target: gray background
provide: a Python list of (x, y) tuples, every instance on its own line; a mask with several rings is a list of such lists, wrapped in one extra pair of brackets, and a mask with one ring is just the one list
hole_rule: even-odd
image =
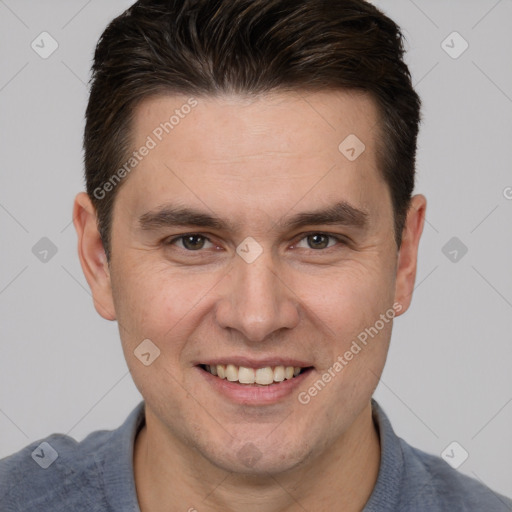
[[(454, 440), (470, 454), (459, 470), (483, 481), (499, 492), (512, 496), (512, 371), (512, 271), (512, 154), (512, 0), (452, 1), (396, 0), (375, 2), (402, 26), (408, 41), (408, 59), (417, 89), (424, 101), (424, 119), (419, 143), (417, 192), (424, 193), (429, 201), (426, 226), (420, 248), (417, 286), (411, 310), (395, 322), (391, 352), (376, 396), (390, 416), (398, 435), (426, 451), (439, 454)], [(96, 314), (76, 253), (76, 236), (70, 220), (74, 194), (83, 189), (81, 140), (91, 57), (96, 41), (109, 20), (129, 6), (132, 1), (0, 0), (0, 245), (0, 458), (52, 432), (68, 433), (79, 440), (93, 430), (117, 427), (141, 398), (131, 380), (122, 354), (116, 324), (107, 322)], [(48, 59), (41, 58), (30, 46), (43, 30), (49, 32), (60, 46)], [(31, 250), (42, 237), (48, 237), (58, 250), (43, 263)], [(442, 42), (455, 30), (470, 44), (468, 50), (454, 59), (444, 49), (457, 53), (463, 48), (461, 39), (448, 38), (443, 50)], [(442, 249), (455, 235), (457, 245)], [(461, 242), (469, 249), (463, 257)]]

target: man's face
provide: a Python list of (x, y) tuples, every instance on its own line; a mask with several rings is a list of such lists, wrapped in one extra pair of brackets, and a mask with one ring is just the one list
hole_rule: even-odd
[[(407, 309), (396, 283), (398, 254), (394, 238), (392, 205), (389, 191), (377, 168), (377, 109), (366, 95), (344, 92), (306, 94), (282, 93), (250, 100), (237, 97), (199, 98), (168, 134), (154, 131), (189, 100), (185, 97), (172, 96), (147, 99), (137, 108), (133, 127), (134, 149), (146, 144), (150, 135), (156, 144), (123, 182), (115, 201), (112, 229), (111, 292), (125, 355), (133, 377), (146, 402), (148, 417), (166, 438), (203, 463), (207, 461), (226, 470), (240, 472), (281, 472), (312, 458), (352, 431), (367, 408), (386, 358), (391, 331), (390, 311), (397, 300)], [(204, 365), (230, 364), (252, 368), (299, 366), (308, 369), (296, 377), (269, 385), (241, 384), (208, 373)], [(160, 350), (160, 355), (147, 367), (133, 352), (147, 338)], [(372, 336), (348, 362), (345, 356), (362, 332), (372, 327)], [(331, 368), (331, 380), (315, 392), (308, 391)], [(341, 357), (345, 362), (341, 371), (332, 368)], [(269, 369), (257, 373), (262, 379), (269, 375)], [(250, 370), (241, 370), (244, 377), (253, 375)], [(98, 302), (110, 300), (97, 294)]]

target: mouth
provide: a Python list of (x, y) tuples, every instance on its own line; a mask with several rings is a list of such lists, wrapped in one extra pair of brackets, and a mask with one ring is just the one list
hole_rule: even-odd
[(199, 368), (212, 375), (220, 380), (224, 380), (244, 386), (263, 387), (271, 386), (295, 379), (304, 374), (312, 370), (312, 366), (307, 367), (278, 365), (255, 368), (230, 364), (199, 364)]

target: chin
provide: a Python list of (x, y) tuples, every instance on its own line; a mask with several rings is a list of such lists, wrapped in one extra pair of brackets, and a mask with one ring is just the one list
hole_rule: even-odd
[(281, 474), (292, 470), (310, 460), (310, 451), (304, 441), (291, 442), (288, 438), (285, 444), (283, 440), (270, 442), (268, 438), (259, 436), (246, 437), (242, 440), (233, 440), (229, 446), (219, 447), (212, 451), (212, 444), (209, 444), (206, 450), (201, 450), (204, 457), (214, 465), (226, 471), (241, 474), (264, 477), (268, 478), (270, 474)]

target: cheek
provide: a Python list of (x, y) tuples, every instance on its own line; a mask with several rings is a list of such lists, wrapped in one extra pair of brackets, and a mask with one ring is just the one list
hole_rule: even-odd
[(354, 262), (345, 268), (334, 269), (327, 275), (320, 277), (316, 276), (309, 284), (314, 285), (315, 293), (306, 294), (306, 289), (301, 295), (307, 298), (304, 303), (314, 311), (316, 317), (332, 334), (341, 335), (341, 339), (348, 334), (357, 334), (356, 331), (363, 329), (378, 320), (381, 313), (385, 313), (393, 305), (394, 289), (394, 279), (391, 269), (381, 264)]
[[(187, 345), (187, 341), (196, 325), (204, 303), (212, 286), (206, 279), (186, 277), (155, 266), (141, 265), (131, 267), (126, 264), (117, 267), (112, 281), (112, 285), (123, 351), (134, 382), (142, 395), (153, 404), (163, 400), (172, 400), (174, 410), (177, 411), (180, 401), (186, 402), (183, 389), (174, 383), (183, 381), (182, 368), (180, 359)], [(140, 350), (143, 340), (149, 340), (157, 347), (158, 355), (153, 361), (154, 346)], [(136, 355), (149, 352), (152, 362), (147, 366)], [(172, 397), (161, 390), (173, 389)]]
[[(179, 346), (180, 340), (187, 332), (188, 327), (192, 328), (195, 316), (207, 301), (219, 277), (212, 274), (195, 274), (190, 271), (171, 271), (168, 267), (141, 265), (133, 266), (118, 266), (113, 276), (112, 285), (116, 311), (121, 330), (124, 331), (123, 342), (131, 346), (146, 338), (150, 339), (163, 349), (169, 350)], [(170, 347), (169, 338), (173, 343)]]

